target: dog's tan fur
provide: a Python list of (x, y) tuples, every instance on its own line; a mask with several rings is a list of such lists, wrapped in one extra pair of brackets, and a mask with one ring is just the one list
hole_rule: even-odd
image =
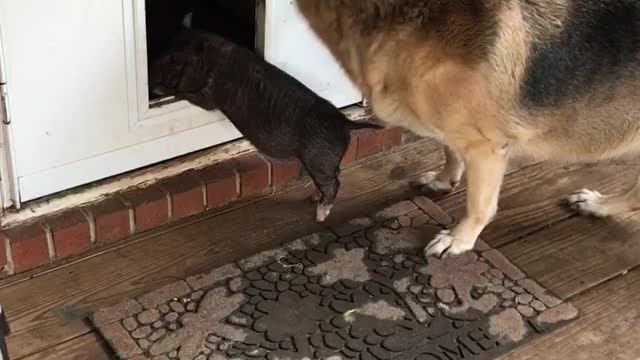
[[(640, 143), (640, 61), (634, 63), (635, 71), (607, 86), (594, 86), (558, 106), (539, 108), (525, 106), (519, 101), (528, 61), (532, 55), (532, 44), (550, 41), (565, 29), (572, 0), (484, 0), (473, 6), (462, 0), (297, 0), (298, 6), (313, 30), (327, 46), (368, 100), (377, 116), (389, 123), (405, 127), (421, 135), (438, 137), (445, 145), (446, 165), (440, 173), (425, 175), (424, 184), (436, 190), (450, 190), (458, 183), (465, 167), (468, 185), (467, 214), (451, 232), (444, 232), (427, 246), (427, 254), (458, 254), (473, 248), (476, 238), (496, 213), (499, 190), (508, 159), (515, 153), (524, 153), (544, 159), (580, 160), (598, 160), (633, 151)], [(582, 212), (603, 216), (634, 209), (640, 204), (640, 189), (636, 187), (625, 195), (607, 197), (585, 190), (572, 195), (570, 201)]]

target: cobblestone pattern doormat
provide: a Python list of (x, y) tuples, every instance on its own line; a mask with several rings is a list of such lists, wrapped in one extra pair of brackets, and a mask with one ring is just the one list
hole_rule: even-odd
[(451, 218), (431, 201), (422, 196), (394, 205), (368, 217), (358, 218), (324, 233), (313, 234), (272, 250), (169, 285), (147, 294), (98, 311), (92, 315), (92, 320), (120, 359), (152, 360), (299, 359), (407, 359), (424, 360), (491, 359), (576, 317), (578, 313), (573, 306), (558, 299), (508, 261), (501, 253), (480, 242), (475, 251), (453, 258), (423, 258), (423, 246), (440, 230), (451, 223)]

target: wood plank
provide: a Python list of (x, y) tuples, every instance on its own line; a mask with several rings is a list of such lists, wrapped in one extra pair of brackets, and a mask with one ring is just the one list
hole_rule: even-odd
[(501, 248), (501, 252), (528, 274), (553, 291), (562, 298), (568, 298), (604, 281), (640, 265), (640, 212), (625, 218), (607, 220), (578, 216), (557, 224), (546, 230), (528, 237), (523, 241), (512, 243)]
[[(541, 354), (545, 354), (545, 359), (574, 360), (608, 359), (615, 360), (637, 359), (640, 352), (640, 344), (637, 340), (637, 335), (640, 331), (640, 309), (637, 305), (640, 301), (640, 269), (636, 269), (625, 276), (620, 276), (582, 294), (571, 300), (581, 311), (580, 318), (567, 326), (521, 347), (502, 357), (498, 360), (536, 360), (541, 358)], [(25, 360), (56, 360), (60, 359), (81, 360), (89, 359), (104, 360), (111, 359), (109, 351), (105, 347), (101, 338), (93, 332), (54, 347), (43, 352), (26, 357)]]
[(107, 344), (103, 340), (95, 331), (76, 338), (50, 348), (46, 350), (23, 358), (25, 360), (113, 360), (115, 357), (109, 349)]
[[(304, 199), (313, 189), (302, 187), (250, 206), (225, 213), (151, 237), (147, 238), (41, 275), (29, 280), (0, 288), (0, 298), (13, 328), (14, 333), (8, 340), (9, 348), (15, 359), (47, 349), (92, 331), (85, 317), (95, 309), (151, 290), (178, 279), (239, 259), (323, 228), (314, 222), (314, 207)], [(341, 194), (330, 220), (333, 224), (363, 213), (363, 209), (377, 209), (408, 196), (407, 178), (412, 175), (433, 169), (442, 159), (439, 145), (431, 141), (422, 141), (358, 167), (343, 172)]]
[[(0, 298), (9, 310), (9, 314), (15, 333), (9, 340), (10, 348), (16, 358), (66, 344), (89, 335), (92, 329), (85, 319), (87, 314), (97, 307), (139, 294), (172, 281), (274, 246), (322, 227), (313, 223), (313, 207), (302, 200), (311, 190), (299, 188), (245, 208), (235, 210), (117, 248), (111, 249), (105, 253), (36, 277), (31, 280), (0, 288)], [(618, 176), (606, 186), (624, 187), (634, 168), (624, 164), (610, 164), (596, 167), (582, 166), (562, 168), (555, 165), (535, 165), (508, 175), (504, 193), (505, 199), (511, 199), (514, 217), (505, 216), (503, 224), (510, 224), (523, 235), (543, 227), (555, 218), (564, 219), (572, 214), (558, 204), (557, 197), (582, 186), (581, 181), (605, 181), (607, 172)], [(429, 170), (441, 161), (439, 146), (432, 142), (423, 142), (406, 148), (395, 154), (384, 156), (360, 168), (345, 171), (343, 175), (343, 188), (331, 221), (335, 223), (362, 213), (364, 209), (375, 209), (410, 195), (405, 181), (410, 175)], [(521, 265), (530, 273), (537, 271), (536, 264), (547, 262), (547, 252), (529, 251), (530, 261)], [(618, 272), (605, 265), (595, 279), (607, 278)], [(449, 208), (459, 202), (460, 193), (441, 200)], [(568, 247), (567, 255), (579, 260), (581, 247)], [(563, 283), (548, 280), (544, 283), (553, 290), (562, 290)], [(510, 246), (512, 258), (527, 248), (514, 245)], [(539, 188), (544, 188), (546, 201), (540, 201)], [(593, 266), (606, 259), (601, 256), (593, 259)], [(588, 246), (596, 241), (594, 237), (583, 245)], [(537, 221), (529, 221), (526, 215), (536, 217)], [(586, 237), (581, 231), (590, 229), (578, 228), (581, 237)], [(584, 284), (595, 284), (593, 277)], [(508, 234), (513, 240), (521, 237)], [(505, 243), (496, 237), (496, 243)], [(522, 244), (531, 244), (528, 238)], [(560, 170), (564, 171), (561, 177), (557, 175)], [(537, 174), (542, 174), (541, 178), (533, 178)], [(575, 281), (582, 282), (578, 274)], [(519, 193), (523, 188), (529, 193)], [(549, 180), (552, 186), (544, 186)], [(567, 173), (572, 174), (566, 181)]]
[(596, 359), (619, 360), (635, 360), (640, 359), (640, 341), (638, 341), (640, 332), (640, 294), (640, 269), (636, 269), (625, 276), (620, 276), (572, 299), (573, 304), (581, 311), (580, 318), (564, 327), (531, 342), (498, 359), (501, 360), (536, 360), (541, 359), (556, 360), (592, 360)]
[[(575, 214), (563, 203), (565, 197), (573, 191), (586, 187), (595, 189), (604, 193), (609, 193), (621, 191), (634, 184), (638, 173), (638, 165), (619, 162), (614, 163), (565, 165), (554, 163), (538, 163), (508, 174), (505, 178), (501, 193), (498, 213), (495, 219), (481, 234), (481, 238), (491, 245), (497, 247), (523, 237), (547, 226), (551, 223), (571, 217)], [(448, 212), (458, 219), (464, 214), (464, 209), (466, 192), (462, 191), (440, 199), (436, 201)]]
[[(640, 269), (636, 269), (625, 276), (618, 277), (570, 300), (582, 311), (580, 318), (567, 326), (521, 347), (502, 357), (498, 360), (538, 360), (543, 353), (546, 359), (554, 359), (563, 360), (567, 359), (578, 360), (604, 359), (617, 360), (637, 359), (640, 352), (640, 344), (637, 340), (637, 335), (640, 331), (640, 309), (637, 305), (640, 301)], [(46, 351), (25, 358), (25, 360), (56, 360), (60, 359), (81, 360), (89, 359), (108, 360), (110, 356), (101, 339), (94, 333), (90, 333), (56, 346)]]

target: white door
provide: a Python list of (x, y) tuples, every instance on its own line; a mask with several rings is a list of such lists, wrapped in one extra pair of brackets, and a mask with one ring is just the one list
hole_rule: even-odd
[(144, 0), (0, 0), (0, 22), (12, 121), (11, 127), (18, 184), (21, 200), (26, 201), (194, 151), (239, 137), (237, 130), (219, 113), (208, 113), (184, 103), (178, 103), (159, 109), (149, 109), (146, 79), (146, 42), (144, 36)]
[(265, 59), (289, 73), (320, 95), (329, 100), (338, 107), (342, 107), (362, 101), (362, 96), (324, 45), (309, 27), (306, 21), (299, 12), (294, 0), (265, 0), (261, 3), (264, 8), (264, 27), (258, 27), (264, 29), (264, 36), (259, 38), (263, 38), (265, 43), (261, 45)]
[[(150, 108), (147, 90), (145, 0), (0, 0), (0, 33), (3, 38), (3, 51), (12, 122), (10, 126), (15, 164), (14, 173), (20, 201), (27, 201), (119, 174), (237, 138), (242, 136), (222, 114), (203, 111), (184, 102), (175, 103), (159, 108)], [(359, 102), (361, 97), (329, 52), (310, 30), (292, 1), (278, 0), (260, 0), (258, 15), (259, 48), (268, 60), (296, 77), (321, 95), (340, 107)]]

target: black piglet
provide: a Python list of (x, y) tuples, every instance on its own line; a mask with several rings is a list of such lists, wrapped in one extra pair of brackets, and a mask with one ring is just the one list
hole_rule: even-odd
[(220, 109), (243, 135), (262, 153), (275, 158), (298, 158), (316, 185), (318, 202), (316, 220), (322, 222), (328, 216), (340, 186), (339, 178), (340, 164), (350, 141), (350, 130), (357, 128), (380, 128), (376, 125), (357, 123), (348, 120), (341, 111), (294, 78), (249, 50), (213, 34), (186, 30), (178, 36), (172, 50), (163, 56), (150, 67), (150, 88), (158, 95), (173, 95), (180, 99), (184, 99), (206, 110)]

